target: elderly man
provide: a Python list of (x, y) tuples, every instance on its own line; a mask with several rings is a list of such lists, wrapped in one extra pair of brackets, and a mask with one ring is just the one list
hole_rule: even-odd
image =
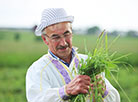
[[(45, 9), (42, 14), (41, 24), (37, 27), (35, 32), (37, 36), (41, 36), (44, 42), (48, 47), (49, 49), (47, 54), (43, 56), (38, 60), (31, 65), (27, 72), (26, 79), (26, 90), (27, 98), (28, 102), (60, 102), (69, 101), (71, 97), (71, 96), (80, 94), (81, 93), (85, 94), (88, 93), (89, 86), (93, 87), (93, 85), (90, 80), (90, 77), (86, 75), (76, 75), (76, 73), (71, 69), (75, 68), (76, 72), (79, 62), (79, 60), (84, 59), (84, 61), (87, 57), (88, 56), (82, 54), (78, 54), (75, 49), (75, 48), (72, 47), (72, 27), (71, 23), (73, 22), (73, 16), (68, 16), (66, 12), (63, 8), (48, 8), (50, 9)], [(120, 98), (119, 94), (115, 88), (111, 85), (107, 79), (103, 76), (99, 83), (100, 84), (104, 87), (102, 91), (99, 91), (99, 93), (103, 93), (103, 101), (108, 102), (119, 102)], [(94, 100), (94, 95), (93, 97), (93, 102)]]

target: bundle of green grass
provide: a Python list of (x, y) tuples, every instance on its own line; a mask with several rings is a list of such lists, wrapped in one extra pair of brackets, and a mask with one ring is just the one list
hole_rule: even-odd
[[(91, 80), (93, 80), (95, 82), (97, 81), (96, 76), (97, 75), (101, 73), (101, 72), (105, 72), (105, 76), (108, 77), (112, 76), (114, 80), (119, 86), (124, 93), (128, 99), (130, 101), (128, 97), (123, 90), (115, 78), (112, 73), (112, 71), (114, 71), (118, 72), (119, 68), (118, 66), (120, 63), (124, 64), (128, 64), (120, 61), (118, 60), (122, 58), (127, 56), (129, 55), (124, 55), (117, 58), (116, 58), (113, 56), (117, 53), (115, 52), (110, 55), (108, 51), (112, 44), (117, 40), (119, 36), (115, 38), (109, 46), (108, 45), (108, 40), (107, 33), (104, 32), (106, 31), (103, 31), (98, 38), (97, 41), (95, 49), (94, 48), (93, 52), (87, 52), (86, 50), (86, 55), (87, 53), (88, 57), (84, 62), (83, 58), (80, 62), (80, 66), (78, 68), (78, 74), (81, 75), (86, 75), (90, 76)], [(71, 97), (70, 102), (87, 102), (88, 98), (89, 100), (89, 102), (93, 102), (93, 100), (95, 100), (95, 102), (102, 102), (103, 100), (102, 95), (98, 93), (98, 88), (95, 84), (94, 93), (92, 93), (92, 90), (90, 86), (89, 91), (87, 94), (80, 94)], [(93, 98), (94, 95), (94, 99)]]

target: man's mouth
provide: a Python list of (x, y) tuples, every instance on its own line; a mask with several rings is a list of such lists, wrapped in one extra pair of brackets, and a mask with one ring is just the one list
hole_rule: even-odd
[(56, 49), (59, 50), (64, 51), (65, 50), (69, 47), (67, 46), (60, 46)]
[(62, 48), (59, 48), (59, 50), (64, 51), (68, 48), (66, 47)]

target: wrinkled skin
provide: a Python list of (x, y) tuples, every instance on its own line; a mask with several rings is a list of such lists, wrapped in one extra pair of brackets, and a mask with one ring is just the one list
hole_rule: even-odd
[(70, 34), (71, 32), (71, 37), (67, 39), (66, 40), (63, 36), (60, 40), (61, 41), (55, 42), (53, 41), (49, 38), (42, 35), (42, 38), (45, 43), (53, 54), (57, 56), (63, 60), (68, 63), (70, 63), (71, 58), (72, 56), (71, 57), (72, 45), (72, 31), (71, 24), (68, 22), (64, 22), (60, 23), (49, 26), (43, 30), (46, 32), (46, 35), (51, 37), (52, 36), (58, 35), (59, 36), (63, 35), (64, 33), (68, 31)]

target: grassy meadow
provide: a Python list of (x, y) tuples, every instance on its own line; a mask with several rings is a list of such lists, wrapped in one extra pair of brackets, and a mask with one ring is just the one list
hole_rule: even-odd
[[(42, 55), (47, 53), (47, 47), (42, 41), (39, 37), (35, 37), (33, 33), (30, 31), (23, 31), (15, 30), (17, 31), (9, 30), (0, 30), (0, 102), (28, 102), (26, 101), (25, 90), (25, 78), (26, 72), (29, 66), (36, 60), (42, 56)], [(110, 49), (110, 52), (117, 51), (117, 55), (115, 56), (119, 56), (124, 54), (131, 53), (131, 55), (126, 58), (122, 59), (120, 59), (129, 63), (134, 66), (134, 70), (133, 71), (130, 67), (128, 71), (123, 67), (121, 65), (118, 75), (114, 74), (118, 80), (118, 81), (132, 102), (137, 102), (138, 100), (138, 78), (137, 80), (138, 74), (138, 38), (134, 37), (120, 37), (112, 46)], [(73, 45), (79, 48), (78, 50), (81, 54), (85, 52), (84, 48), (85, 46), (84, 42), (86, 42), (87, 48), (88, 50), (92, 50), (95, 47), (97, 36), (91, 35), (73, 35)], [(128, 102), (127, 98), (124, 95), (116, 83), (110, 78), (109, 80), (110, 80), (113, 85), (119, 92), (121, 96), (121, 102)], [(115, 37), (113, 37), (109, 36), (109, 45), (111, 42)]]

